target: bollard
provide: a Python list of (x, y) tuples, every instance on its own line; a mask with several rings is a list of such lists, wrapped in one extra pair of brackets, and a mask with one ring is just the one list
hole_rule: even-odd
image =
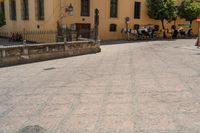
[(5, 58), (6, 56), (6, 51), (4, 50), (2, 50), (2, 57)]
[(64, 37), (64, 50), (66, 51), (68, 49), (67, 44), (67, 39), (68, 38)]
[(67, 42), (67, 39), (68, 38), (64, 37), (64, 44), (68, 43)]
[(46, 52), (49, 52), (49, 48), (50, 47), (46, 46)]
[(23, 39), (23, 45), (26, 45), (27, 44), (25, 39), (24, 41)]
[(99, 38), (96, 42), (96, 43), (99, 47), (101, 43), (101, 40)]
[(95, 42), (99, 47), (101, 43), (101, 41), (99, 37), (98, 35), (96, 42), (95, 40)]

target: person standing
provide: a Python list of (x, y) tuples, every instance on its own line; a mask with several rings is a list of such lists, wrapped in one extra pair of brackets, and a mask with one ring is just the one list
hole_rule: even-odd
[(196, 46), (198, 47), (196, 48), (200, 48), (200, 41), (198, 37), (195, 45)]
[(172, 25), (173, 36), (172, 34), (172, 39), (177, 39), (178, 31), (176, 28), (175, 24), (173, 27)]

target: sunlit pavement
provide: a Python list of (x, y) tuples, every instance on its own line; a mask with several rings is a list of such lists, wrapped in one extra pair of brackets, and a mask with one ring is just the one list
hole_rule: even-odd
[(4, 68), (0, 68), (0, 133), (20, 133), (29, 130), (34, 130), (34, 125), (39, 132), (56, 133), (196, 133), (200, 132), (200, 49), (194, 47), (195, 40), (178, 40), (176, 41), (163, 41), (143, 42), (106, 45), (102, 46), (102, 51), (101, 53), (54, 60), (23, 65)]

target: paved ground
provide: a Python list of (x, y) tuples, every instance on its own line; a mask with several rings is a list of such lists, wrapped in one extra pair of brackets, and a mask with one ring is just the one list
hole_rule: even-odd
[(0, 69), (0, 133), (27, 133), (27, 130), (36, 128), (37, 131), (51, 133), (200, 133), (200, 50), (193, 47), (195, 40), (180, 40), (178, 41), (166, 41), (142, 42), (111, 45), (102, 46), (102, 52), (98, 54), (88, 55), (63, 59), (49, 61), (17, 66)]

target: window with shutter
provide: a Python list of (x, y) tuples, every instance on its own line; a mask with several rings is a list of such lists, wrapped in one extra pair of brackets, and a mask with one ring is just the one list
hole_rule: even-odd
[(12, 20), (16, 20), (16, 2), (17, 1), (13, 0), (8, 1), (11, 2), (8, 4), (10, 4), (9, 8), (10, 6), (10, 19)]
[(141, 7), (141, 2), (135, 2), (134, 11), (134, 18), (136, 19), (140, 19), (140, 15)]
[(90, 16), (90, 0), (81, 0), (81, 16)]
[(117, 25), (115, 24), (110, 24), (110, 32), (116, 32), (117, 30)]
[(4, 17), (5, 15), (5, 8), (4, 1), (0, 2), (0, 12), (3, 13)]
[(118, 15), (118, 0), (110, 0), (110, 17), (112, 18), (116, 18)]
[(21, 10), (22, 16), (22, 20), (29, 20), (29, 9), (28, 0), (21, 0)]
[(35, 0), (35, 7), (36, 19), (39, 20), (44, 20), (44, 0)]

